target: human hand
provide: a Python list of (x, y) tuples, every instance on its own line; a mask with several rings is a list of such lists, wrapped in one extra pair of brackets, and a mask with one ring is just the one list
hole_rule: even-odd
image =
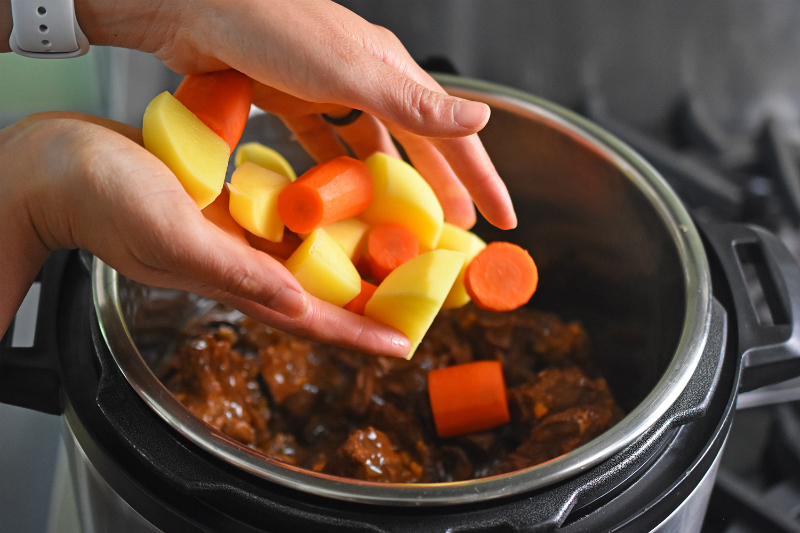
[(88, 249), (117, 271), (140, 282), (156, 286), (183, 289), (236, 308), (255, 319), (290, 333), (371, 353), (402, 356), (410, 349), (408, 339), (396, 330), (321, 301), (306, 293), (292, 275), (273, 258), (233, 239), (206, 219), (167, 167), (142, 147), (141, 132), (136, 128), (83, 114), (58, 112), (34, 115), (0, 131), (0, 210), (6, 230), (0, 236), (0, 279), (8, 297), (0, 299), (0, 329), (4, 332), (37, 272), (51, 250), (78, 247)]
[[(256, 105), (281, 115), (317, 160), (340, 154), (341, 148), (336, 146), (337, 133), (361, 155), (374, 148), (392, 149), (387, 130), (403, 145), (411, 160), (437, 193), (448, 221), (468, 229), (476, 221), (472, 199), (489, 222), (505, 230), (516, 226), (516, 218), (506, 189), (475, 133), (485, 125), (490, 115), (488, 106), (447, 95), (439, 85), (414, 62), (400, 42), (388, 30), (371, 24), (338, 4), (325, 0), (199, 0), (195, 2), (158, 2), (154, 0), (76, 0), (76, 14), (91, 44), (119, 46), (151, 52), (173, 70), (185, 74), (233, 68), (256, 80)], [(322, 120), (319, 113), (343, 114), (353, 107), (367, 113), (351, 126), (334, 128)]]

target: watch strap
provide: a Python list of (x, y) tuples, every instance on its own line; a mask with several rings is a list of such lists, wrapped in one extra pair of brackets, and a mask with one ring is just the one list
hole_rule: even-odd
[(28, 57), (43, 58), (62, 58), (77, 57), (86, 53), (89, 48), (88, 40), (79, 27), (75, 14), (74, 0), (11, 0), (13, 28), (9, 41), (10, 46), (15, 53)]

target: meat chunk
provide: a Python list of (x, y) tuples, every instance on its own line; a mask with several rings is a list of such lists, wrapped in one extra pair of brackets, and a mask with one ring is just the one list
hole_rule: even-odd
[[(368, 355), (300, 339), (244, 317), (235, 319), (227, 310), (211, 314), (215, 317), (189, 325), (186, 339), (162, 374), (163, 382), (193, 413), (230, 437), (280, 461), (317, 472), (370, 481), (392, 483), (420, 482), (431, 483), (461, 481), (529, 467), (572, 450), (608, 429), (623, 416), (605, 382), (590, 367), (587, 336), (578, 324), (564, 322), (555, 315), (524, 309), (508, 313), (493, 313), (468, 305), (460, 309), (440, 312), (411, 360)], [(436, 434), (429, 402), (427, 376), (431, 370), (483, 359), (500, 360), (507, 388), (511, 423), (484, 432), (443, 439)]]
[(353, 431), (347, 440), (336, 452), (325, 467), (324, 471), (334, 475), (369, 481), (396, 483), (417, 481), (421, 472), (421, 467), (412, 461), (407, 454), (395, 452), (391, 442), (385, 434), (371, 427)]
[(612, 408), (594, 405), (588, 405), (580, 407), (572, 407), (544, 419), (541, 424), (534, 428), (529, 438), (503, 461), (499, 464), (494, 473), (498, 474), (514, 471), (544, 462), (569, 452), (597, 436), (607, 428), (613, 414)]
[(257, 380), (259, 369), (258, 360), (243, 356), (231, 347), (233, 339), (229, 330), (222, 330), (221, 334), (215, 335), (205, 333), (182, 346), (166, 371), (165, 384), (186, 407), (204, 421), (229, 436), (244, 444), (255, 447), (269, 438), (267, 428), (271, 415), (267, 402), (261, 393)]
[(590, 379), (579, 367), (543, 369), (530, 381), (509, 390), (509, 408), (512, 419), (530, 424), (550, 414), (558, 413), (570, 407), (588, 405), (598, 405), (608, 409), (615, 403), (604, 378)]

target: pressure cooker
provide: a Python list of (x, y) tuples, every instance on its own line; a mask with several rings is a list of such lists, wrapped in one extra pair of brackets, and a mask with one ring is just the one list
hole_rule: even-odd
[[(595, 360), (626, 416), (591, 442), (546, 463), (506, 474), (462, 482), (423, 484), (381, 484), (345, 479), (297, 468), (260, 455), (204, 424), (170, 394), (156, 376), (185, 325), (215, 304), (192, 294), (142, 285), (124, 277), (84, 250), (54, 252), (39, 274), (35, 337), (29, 346), (14, 341), (14, 323), (0, 345), (0, 401), (61, 416), (81, 522), (85, 531), (389, 532), (699, 531), (739, 393), (800, 375), (800, 266), (776, 236), (756, 226), (696, 221), (649, 163), (615, 137), (575, 113), (529, 94), (476, 80), (440, 75), (438, 79), (451, 94), (488, 103), (493, 116), (480, 136), (510, 192), (520, 220), (517, 229), (503, 232), (480, 220), (474, 230), (486, 240), (508, 240), (527, 248), (540, 270), (540, 285), (529, 305), (581, 323), (588, 332)], [(265, 114), (252, 117), (242, 141), (258, 140), (285, 154), (299, 172), (313, 164), (278, 119)]]

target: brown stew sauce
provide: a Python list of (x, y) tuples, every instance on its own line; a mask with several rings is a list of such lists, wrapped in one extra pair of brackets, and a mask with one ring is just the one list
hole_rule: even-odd
[[(372, 356), (295, 338), (246, 318), (236, 323), (202, 322), (188, 328), (186, 338), (164, 369), (161, 379), (170, 391), (198, 417), (230, 437), (269, 456), (289, 464), (342, 477), (379, 482), (400, 483), (461, 481), (519, 470), (555, 458), (591, 440), (620, 420), (623, 415), (603, 379), (590, 362), (588, 338), (579, 323), (565, 323), (554, 315), (523, 308), (511, 313), (493, 313), (480, 310), (471, 304), (461, 309), (441, 312), (411, 360)], [(427, 374), (430, 370), (480, 359), (497, 359), (503, 364), (512, 421), (489, 431), (445, 439), (436, 435), (427, 394)]]

